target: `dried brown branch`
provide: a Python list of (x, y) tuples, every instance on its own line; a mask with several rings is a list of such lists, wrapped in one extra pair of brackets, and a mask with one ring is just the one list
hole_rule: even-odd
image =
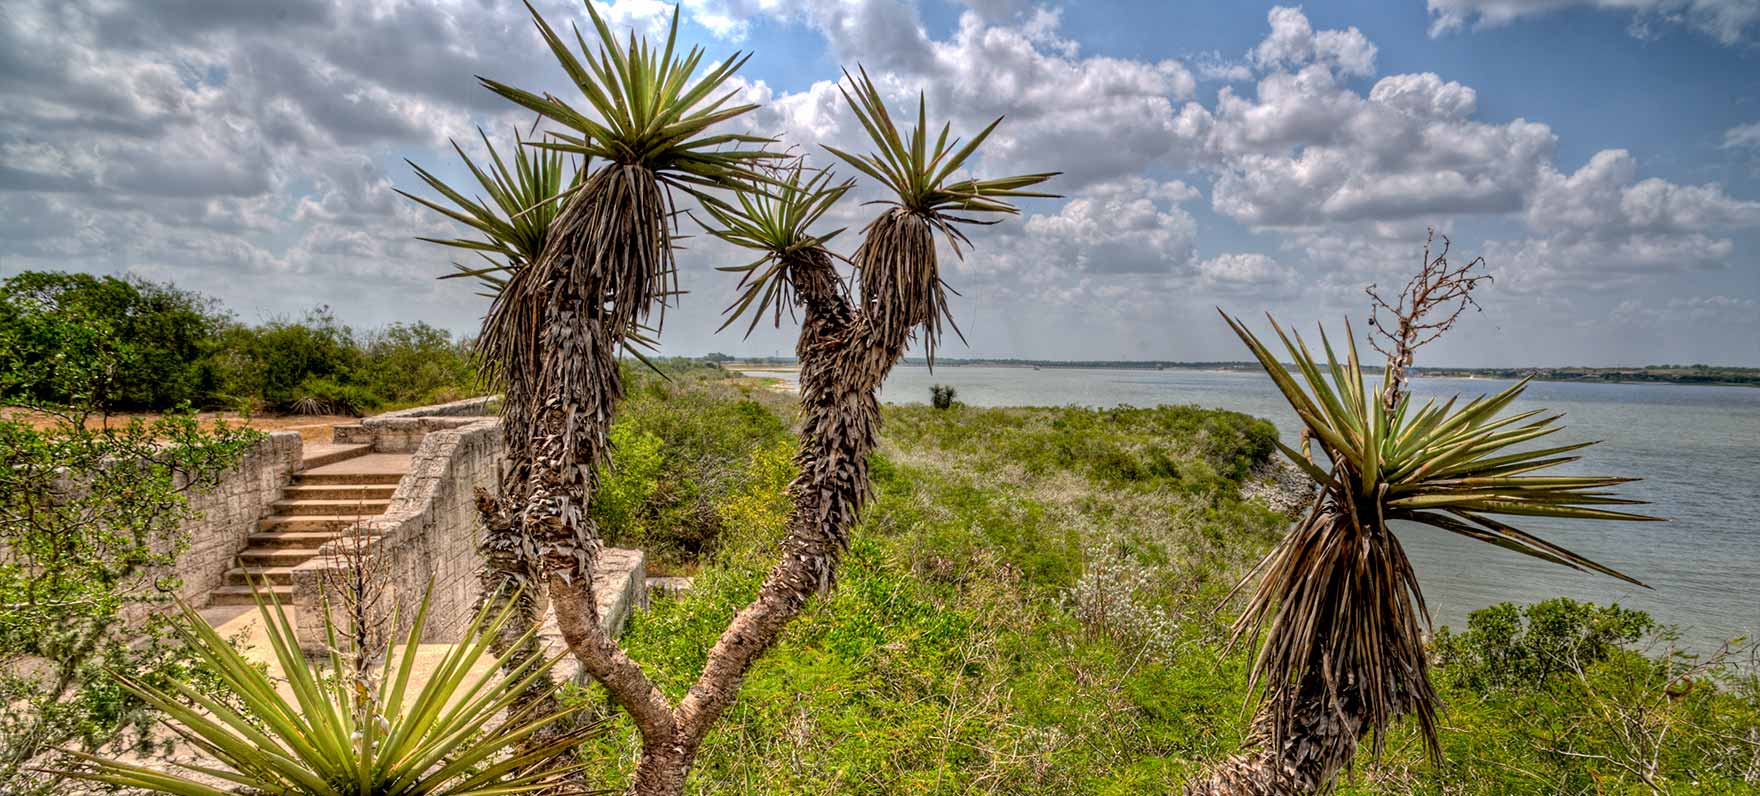
[[(1433, 228), (1428, 231), (1421, 268), (1392, 302), (1382, 296), (1373, 283), (1364, 290), (1371, 300), (1370, 325), (1373, 331), (1368, 337), (1371, 346), (1388, 359), (1389, 378), (1382, 391), (1384, 407), (1391, 412), (1404, 390), (1417, 348), (1436, 340), (1453, 327), (1468, 307), (1482, 311), (1470, 293), (1482, 283), (1493, 279), (1485, 270), (1485, 258), (1477, 257), (1461, 266), (1452, 266), (1448, 259), (1451, 243), (1446, 235), (1438, 236)], [(1434, 243), (1440, 236), (1441, 250), (1432, 255)], [(1391, 317), (1383, 320), (1383, 311)]]

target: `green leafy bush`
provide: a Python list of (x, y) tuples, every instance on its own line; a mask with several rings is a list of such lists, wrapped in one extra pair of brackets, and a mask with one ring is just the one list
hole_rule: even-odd
[(592, 503), (593, 516), (610, 542), (644, 548), (660, 569), (686, 565), (714, 548), (726, 527), (718, 507), (749, 479), (755, 453), (789, 440), (785, 422), (760, 399), (776, 400), (774, 394), (749, 392), (725, 382), (726, 371), (701, 361), (668, 359), (655, 361), (659, 374), (640, 366), (627, 368), (627, 397), (612, 427), (613, 455), (601, 476), (601, 496)]
[(470, 396), (476, 380), (476, 372), (468, 339), (454, 340), (446, 331), (418, 321), (412, 324), (393, 324), (364, 336), (361, 380), (371, 393), (391, 405), (413, 405), (454, 400)]
[(145, 742), (149, 717), (141, 701), (118, 685), (118, 676), (159, 685), (194, 679), (191, 660), (172, 640), (156, 613), (177, 583), (164, 577), (164, 570), (188, 544), (181, 524), (191, 516), (187, 494), (207, 488), (258, 436), (256, 432), (218, 426), (203, 428), (185, 414), (88, 429), (83, 410), (60, 410), (59, 424), (46, 432), (14, 420), (0, 420), (0, 781), (0, 793), (25, 793), (53, 788), (53, 783), (24, 768), (48, 749), (66, 744), (94, 750), (134, 729), (131, 740)]
[(292, 410), (296, 402), (308, 395), (301, 387), (324, 378), (337, 384), (358, 381), (363, 357), (352, 330), (338, 321), (327, 307), (319, 307), (309, 312), (301, 321), (277, 320), (255, 328), (234, 326), (226, 330), (221, 339), (221, 380), (225, 394), (235, 399), (258, 398), (266, 407), (279, 411)]
[(216, 377), (208, 356), (213, 335), (227, 320), (213, 300), (168, 284), (78, 273), (25, 272), (0, 282), (0, 396), (17, 401), (65, 403), (84, 402), (107, 409), (166, 408), (182, 404), (203, 405), (213, 397)]
[(1592, 666), (1608, 660), (1615, 652), (1657, 630), (1655, 622), (1642, 611), (1577, 602), (1568, 598), (1556, 598), (1525, 606), (1503, 603), (1470, 613), (1467, 630), (1457, 634), (1444, 627), (1438, 633), (1433, 646), (1436, 657), (1448, 675), (1461, 684), (1478, 691), (1500, 688), (1540, 688), (1560, 673)]
[(454, 400), (480, 394), (469, 342), (425, 323), (395, 324), (362, 335), (338, 320), (327, 307), (318, 307), (297, 320), (281, 319), (252, 327), (232, 320), (215, 300), (171, 285), (130, 278), (51, 272), (27, 272), (0, 282), (0, 398), (16, 402), (87, 403), (105, 410), (165, 410), (183, 405), (257, 411), (362, 413), (391, 405), (405, 406)]

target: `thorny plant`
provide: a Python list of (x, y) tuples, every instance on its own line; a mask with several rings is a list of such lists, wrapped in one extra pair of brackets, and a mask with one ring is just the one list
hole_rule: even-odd
[(340, 631), (341, 648), (331, 651), (346, 667), (336, 675), (352, 677), (362, 706), (379, 687), (374, 675), (378, 656), (386, 647), (390, 618), (385, 600), (391, 577), (391, 557), (376, 554), (379, 537), (364, 523), (354, 522), (321, 548), (328, 566), (321, 570), (320, 580), (324, 604), (321, 610), (339, 612), (343, 619)]

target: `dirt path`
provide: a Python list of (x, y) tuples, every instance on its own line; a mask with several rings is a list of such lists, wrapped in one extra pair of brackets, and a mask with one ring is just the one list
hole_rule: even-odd
[[(210, 412), (197, 413), (198, 420), (206, 425), (220, 419), (232, 426), (242, 426), (264, 431), (297, 431), (307, 443), (331, 441), (331, 427), (358, 423), (361, 418), (339, 415), (246, 415), (235, 412)], [(38, 429), (49, 428), (61, 422), (56, 418), (26, 409), (9, 407), (0, 410), (0, 419), (21, 420)], [(150, 421), (158, 417), (161, 413), (145, 412), (110, 414), (107, 421), (113, 424), (126, 424), (132, 417)], [(106, 420), (101, 416), (93, 416), (87, 420), (89, 427), (100, 427)]]

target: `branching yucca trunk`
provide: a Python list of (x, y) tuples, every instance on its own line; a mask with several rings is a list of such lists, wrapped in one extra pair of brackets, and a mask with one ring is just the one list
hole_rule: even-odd
[(629, 792), (646, 796), (681, 793), (703, 737), (735, 698), (751, 664), (772, 646), (812, 596), (831, 587), (852, 528), (871, 491), (867, 460), (876, 443), (880, 416), (878, 389), (909, 341), (910, 326), (877, 324), (869, 314), (856, 311), (844, 296), (829, 255), (814, 248), (791, 256), (786, 267), (805, 315), (797, 350), (801, 362), (802, 446), (795, 460), (801, 471), (789, 489), (794, 502), (780, 560), (767, 577), (756, 599), (736, 615), (709, 653), (704, 672), (675, 708), (617, 646), (593, 630), (592, 602), (581, 585), (550, 580), (563, 634), (589, 669), (630, 712), (643, 736), (643, 751)]

